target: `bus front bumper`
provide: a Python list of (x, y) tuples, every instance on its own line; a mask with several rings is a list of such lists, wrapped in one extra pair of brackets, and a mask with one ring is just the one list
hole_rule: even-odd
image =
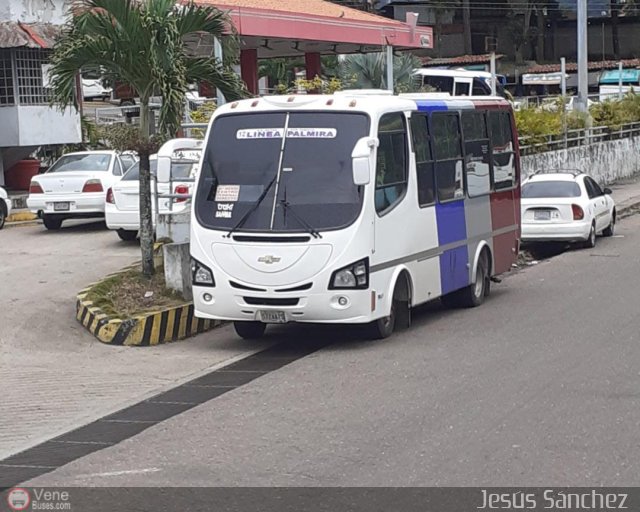
[(298, 322), (302, 323), (355, 324), (368, 323), (383, 315), (371, 307), (375, 302), (375, 293), (370, 290), (329, 290), (318, 293), (303, 292), (296, 294), (289, 293), (267, 294), (232, 289), (226, 290), (217, 287), (193, 286), (195, 316), (204, 318), (229, 321), (262, 321), (266, 323), (281, 323)]

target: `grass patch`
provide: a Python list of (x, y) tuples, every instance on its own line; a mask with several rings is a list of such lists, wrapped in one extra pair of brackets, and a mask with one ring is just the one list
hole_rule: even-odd
[(139, 268), (128, 270), (106, 279), (90, 289), (86, 298), (108, 315), (123, 318), (127, 318), (169, 307), (184, 305), (186, 301), (177, 293), (165, 287), (163, 267), (158, 267), (154, 276), (150, 280), (144, 277)]

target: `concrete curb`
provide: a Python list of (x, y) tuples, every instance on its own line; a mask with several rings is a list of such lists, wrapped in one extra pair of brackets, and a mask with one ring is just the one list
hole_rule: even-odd
[(640, 207), (640, 197), (633, 197), (616, 205), (617, 215), (618, 218), (624, 218), (632, 214), (634, 210)]
[[(151, 346), (184, 339), (212, 329), (222, 324), (222, 322), (194, 317), (194, 305), (191, 301), (180, 306), (167, 308), (126, 319), (108, 315), (86, 298), (89, 291), (103, 280), (101, 280), (80, 291), (77, 296), (76, 309), (76, 319), (95, 337), (103, 343), (120, 346)], [(131, 265), (119, 271), (108, 275), (104, 279), (112, 277), (130, 269)]]

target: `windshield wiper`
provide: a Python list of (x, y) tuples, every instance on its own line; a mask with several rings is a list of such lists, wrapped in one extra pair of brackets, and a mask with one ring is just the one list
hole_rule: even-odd
[(276, 181), (278, 174), (276, 174), (253, 205), (245, 214), (228, 232), (226, 236), (228, 239), (232, 234), (232, 233), (241, 228), (252, 213), (256, 210), (267, 195), (270, 189)]
[(301, 217), (297, 214), (289, 202), (284, 199), (283, 198), (280, 202), (285, 210), (288, 210), (295, 219), (315, 238), (322, 238), (322, 236), (317, 230)]

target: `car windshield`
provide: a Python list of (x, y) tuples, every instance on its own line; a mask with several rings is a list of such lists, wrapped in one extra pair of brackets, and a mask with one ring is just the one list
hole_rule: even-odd
[(536, 181), (523, 184), (521, 194), (523, 198), (558, 198), (579, 197), (581, 193), (579, 185), (575, 182), (571, 181)]
[[(246, 231), (270, 230), (284, 232), (305, 231), (305, 223), (318, 230), (342, 228), (355, 220), (361, 209), (363, 189), (353, 183), (351, 154), (358, 139), (369, 134), (369, 118), (365, 114), (314, 112), (273, 112), (222, 116), (216, 119), (205, 152), (196, 198), (196, 212), (202, 225), (215, 229), (231, 229), (252, 209), (261, 197), (260, 203), (245, 220), (239, 230)], [(279, 184), (273, 184), (281, 166)]]
[[(171, 173), (172, 179), (189, 178), (192, 174), (195, 164), (194, 162), (173, 162), (171, 169)], [(138, 181), (140, 178), (140, 164), (139, 161), (130, 167), (123, 177), (121, 181)], [(150, 162), (150, 168), (151, 174), (155, 176), (157, 169), (157, 160), (153, 158)]]
[(112, 156), (109, 154), (101, 153), (99, 154), (71, 154), (62, 156), (47, 172), (52, 173), (58, 172), (81, 171), (108, 171), (109, 169)]

